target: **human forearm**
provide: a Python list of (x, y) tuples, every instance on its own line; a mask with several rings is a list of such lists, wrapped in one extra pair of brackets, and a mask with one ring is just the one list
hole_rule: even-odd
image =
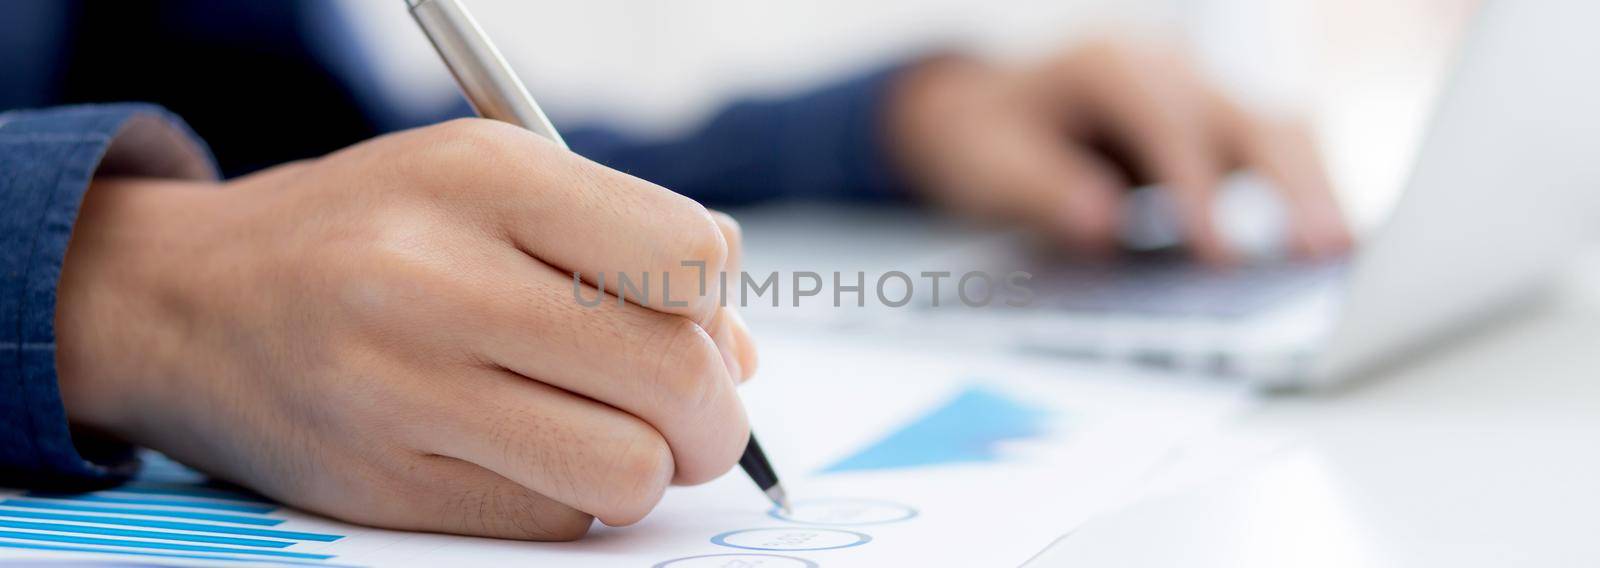
[(74, 439), (58, 391), (56, 308), (58, 280), (85, 190), (96, 175), (107, 172), (177, 178), (204, 178), (213, 174), (209, 159), (178, 119), (150, 105), (98, 105), (13, 112), (0, 115), (0, 245), (0, 360), (13, 362), (0, 367), (0, 476), (14, 485), (57, 486), (102, 482), (130, 474), (133, 463), (126, 450)]

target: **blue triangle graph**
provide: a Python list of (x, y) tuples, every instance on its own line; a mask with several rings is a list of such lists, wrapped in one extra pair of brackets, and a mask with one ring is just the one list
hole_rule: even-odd
[(1045, 435), (1052, 412), (1016, 399), (1000, 391), (975, 385), (968, 387), (923, 415), (859, 451), (823, 469), (822, 473), (913, 468), (949, 464), (998, 461), (998, 444), (1005, 441), (1033, 438)]

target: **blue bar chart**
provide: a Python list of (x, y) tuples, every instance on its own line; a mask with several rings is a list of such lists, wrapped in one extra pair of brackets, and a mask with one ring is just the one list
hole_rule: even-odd
[(942, 404), (857, 452), (825, 468), (822, 473), (915, 468), (952, 464), (994, 462), (1001, 459), (998, 448), (1001, 443), (1039, 437), (1047, 433), (1050, 421), (1056, 418), (1053, 413), (1028, 402), (1014, 399), (1005, 393), (980, 386), (969, 386)]
[(334, 554), (304, 550), (306, 544), (337, 542), (343, 535), (280, 529), (285, 522), (276, 503), (246, 491), (217, 484), (157, 454), (145, 455), (145, 468), (137, 480), (109, 489), (87, 493), (30, 492), (0, 496), (0, 550), (47, 552), (95, 553), (149, 561), (178, 560), (229, 563), (304, 565), (327, 566), (336, 559)]

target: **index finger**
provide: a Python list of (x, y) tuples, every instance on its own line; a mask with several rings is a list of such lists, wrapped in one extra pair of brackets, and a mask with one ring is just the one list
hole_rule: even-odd
[(1225, 165), (1213, 135), (1202, 83), (1189, 68), (1167, 54), (1146, 54), (1111, 45), (1087, 50), (1075, 67), (1089, 76), (1067, 79), (1077, 81), (1075, 90), (1096, 116), (1107, 136), (1131, 154), (1136, 166), (1171, 192), (1178, 209), (1186, 239), (1197, 255), (1209, 262), (1226, 263), (1233, 257), (1215, 229), (1212, 213), (1212, 197)]
[(1353, 239), (1341, 211), (1330, 179), (1308, 128), (1301, 123), (1264, 118), (1248, 112), (1219, 93), (1213, 96), (1224, 134), (1228, 136), (1227, 146), (1236, 154), (1238, 163), (1268, 178), (1284, 200), (1291, 218), (1289, 229), (1291, 245), (1298, 254), (1315, 257), (1343, 253), (1351, 247)]

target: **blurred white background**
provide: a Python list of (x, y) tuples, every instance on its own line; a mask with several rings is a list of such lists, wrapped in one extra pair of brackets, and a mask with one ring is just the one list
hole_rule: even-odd
[[(805, 2), (718, 0), (589, 0), (584, 2), (465, 0), (559, 125), (598, 118), (639, 130), (661, 132), (692, 125), (732, 96), (779, 94), (930, 51), (956, 49), (1020, 64), (1094, 35), (1121, 34), (1183, 43), (1212, 75), (1246, 99), (1277, 112), (1301, 113), (1314, 122), (1348, 213), (1363, 228), (1379, 220), (1399, 186), (1456, 42), (1474, 7), (1475, 0), (816, 0)], [(378, 75), (417, 105), (436, 104), (456, 95), (447, 73), (399, 2), (341, 0), (376, 57)]]

